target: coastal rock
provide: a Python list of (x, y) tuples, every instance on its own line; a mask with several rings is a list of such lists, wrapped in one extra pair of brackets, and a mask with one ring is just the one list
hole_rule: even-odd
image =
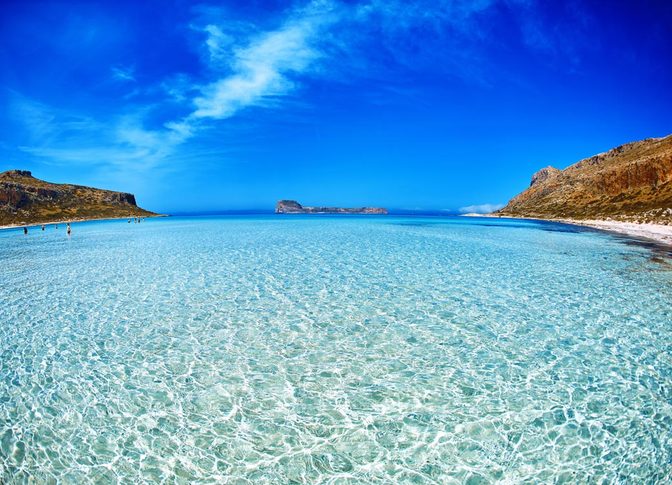
[(534, 174), (529, 188), (516, 196), (502, 209), (495, 213), (501, 216), (524, 217), (555, 219), (611, 219), (624, 221), (672, 224), (670, 213), (672, 208), (672, 135), (662, 138), (653, 138), (622, 145), (606, 152), (586, 158), (563, 170), (547, 167)]
[(554, 176), (561, 171), (551, 166), (548, 166), (536, 172), (532, 177), (531, 181), (530, 186), (532, 186), (538, 183), (543, 182)]
[(300, 213), (304, 211), (303, 206), (296, 201), (292, 200), (281, 200), (277, 202), (275, 212), (278, 213)]
[(25, 224), (47, 222), (68, 219), (125, 217), (130, 216), (147, 216), (155, 214), (138, 207), (133, 194), (68, 184), (54, 184), (33, 177), (31, 171), (21, 170), (11, 170), (0, 173), (0, 225), (11, 224)]
[(375, 207), (345, 208), (335, 207), (319, 207), (303, 206), (295, 200), (279, 200), (276, 205), (275, 212), (279, 214), (365, 214), (383, 215), (388, 213), (387, 209), (383, 208)]

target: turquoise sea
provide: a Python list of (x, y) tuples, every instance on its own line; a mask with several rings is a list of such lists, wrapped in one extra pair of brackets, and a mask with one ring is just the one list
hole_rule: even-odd
[(139, 224), (116, 221), (74, 224), (71, 238), (60, 228), (0, 231), (0, 483), (215, 483), (248, 484), (279, 483), (663, 483), (672, 481), (672, 262), (669, 251), (623, 237), (552, 223), (463, 218), (274, 216), (268, 215), (147, 219)]

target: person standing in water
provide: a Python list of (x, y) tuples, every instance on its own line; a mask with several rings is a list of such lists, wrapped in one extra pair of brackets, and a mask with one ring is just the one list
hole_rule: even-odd
[(66, 231), (69, 236), (71, 233), (71, 228), (70, 223), (67, 223), (66, 226)]
[(24, 235), (28, 234), (28, 230), (27, 227), (24, 227), (23, 229)]

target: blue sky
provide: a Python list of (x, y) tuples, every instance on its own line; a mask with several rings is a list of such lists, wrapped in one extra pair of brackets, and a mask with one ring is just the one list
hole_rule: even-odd
[(672, 133), (672, 2), (663, 1), (606, 2), (499, 0), (402, 2), (397, 0), (266, 2), (111, 1), (45, 2), (3, 0), (0, 11), (0, 169), (29, 168), (40, 178), (133, 192), (144, 208), (166, 212), (271, 208), (278, 198), (293, 198), (307, 204), (342, 205), (380, 205), (394, 208), (440, 210), (502, 204), (526, 186), (533, 171), (550, 164), (560, 168), (625, 142)]

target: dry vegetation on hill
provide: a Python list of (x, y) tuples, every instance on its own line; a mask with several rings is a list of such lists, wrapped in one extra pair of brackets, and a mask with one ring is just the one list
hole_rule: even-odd
[(551, 219), (611, 219), (621, 221), (672, 224), (672, 135), (662, 138), (653, 138), (626, 144), (583, 160), (563, 170), (547, 167), (534, 174), (529, 188), (512, 199), (497, 215), (517, 217), (533, 217)]
[(151, 216), (156, 214), (137, 207), (134, 194), (97, 189), (89, 187), (67, 184), (54, 184), (34, 178), (29, 171), (12, 170), (0, 173), (0, 225), (45, 223), (66, 220), (143, 216)]

